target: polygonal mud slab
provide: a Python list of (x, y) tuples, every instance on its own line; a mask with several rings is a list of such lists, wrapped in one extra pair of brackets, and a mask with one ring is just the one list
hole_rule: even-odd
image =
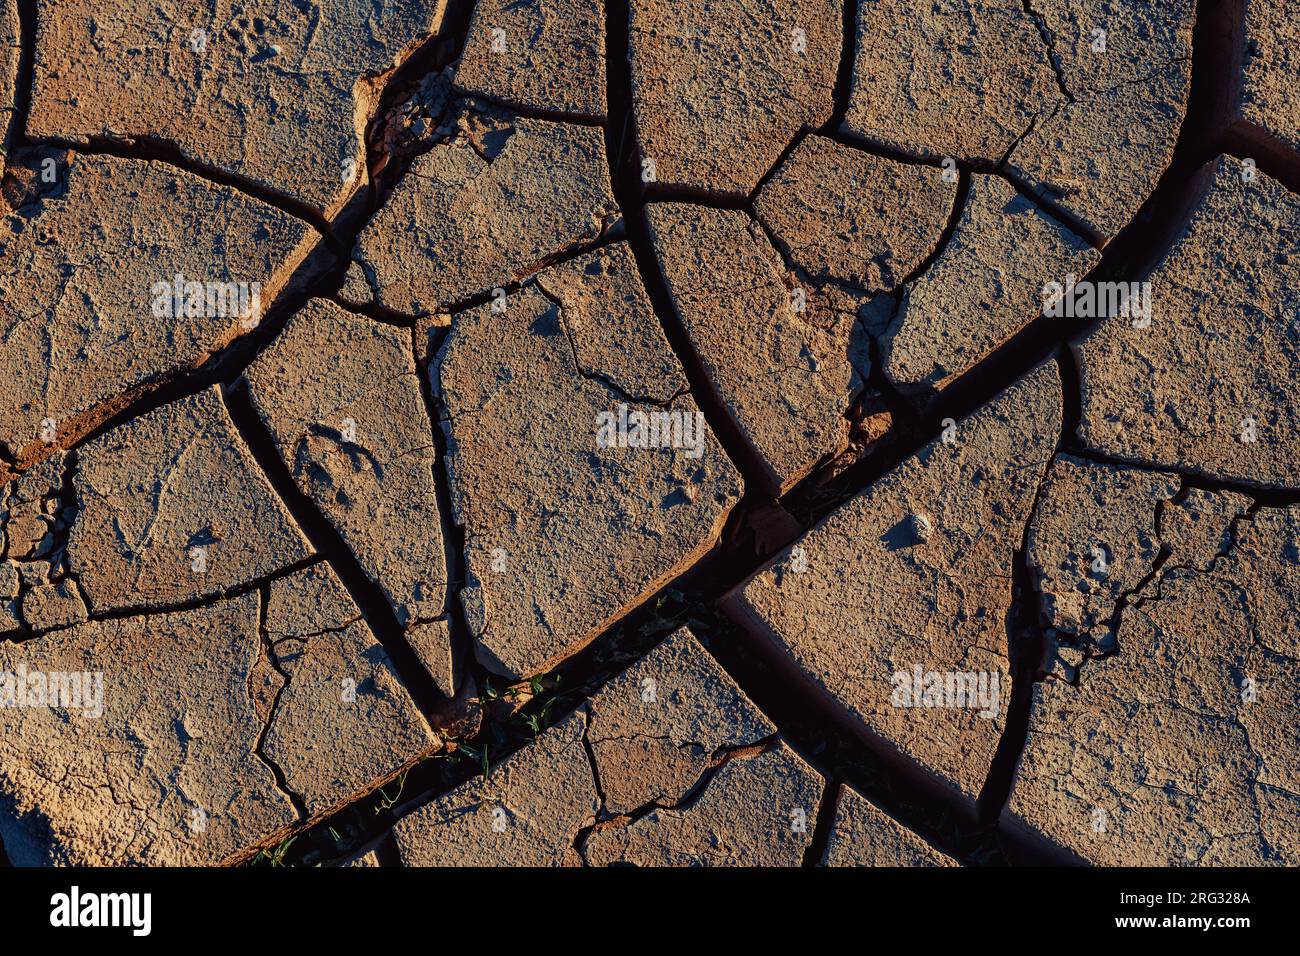
[(1136, 0), (1033, 0), (1027, 5), (1041, 29), (1062, 85), (1077, 102), (1094, 93), (1125, 87), (1135, 96), (1145, 81), (1172, 68), (1190, 74), (1193, 29), (1196, 21), (1195, 0), (1170, 0), (1157, 4)]
[(267, 758), (282, 770), (288, 790), (301, 796), (309, 814), (315, 817), (366, 793), (438, 746), (440, 740), (434, 736), (393, 668), (391, 662), (328, 565), (319, 564), (270, 584), (266, 628), (279, 677), (277, 698), (268, 718), (263, 750)]
[(844, 129), (873, 143), (927, 157), (942, 157), (998, 163), (1037, 119), (1064, 101), (1038, 24), (1021, 0), (943, 0), (937, 3), (916, 3), (911, 0), (859, 0), (853, 76)]
[(757, 745), (776, 733), (776, 729), (702, 647), (688, 629), (682, 628), (670, 635), (647, 656), (603, 687), (590, 703), (587, 740), (600, 784), (604, 810), (613, 815), (629, 814), (650, 805), (671, 806), (682, 800), (722, 756), (737, 749)]
[(1173, 502), (1161, 509), (1159, 517), (1159, 536), (1164, 546), (1170, 549), (1170, 565), (1209, 571), (1214, 561), (1227, 553), (1235, 537), (1236, 522), (1250, 514), (1253, 502), (1247, 496), (1225, 491), (1208, 491), (1192, 488), (1183, 499)]
[(780, 740), (756, 756), (736, 755), (724, 763), (705, 783), (702, 791), (680, 806), (658, 807), (624, 825), (594, 830), (582, 851), (587, 865), (659, 867), (711, 866), (800, 867), (812, 838), (813, 825), (824, 787), (823, 779)]
[(334, 525), (371, 580), (385, 593), (403, 627), (440, 616), (445, 610), (447, 569), (434, 474), (436, 463), (432, 427), (415, 364), (411, 333), (347, 311), (326, 300), (315, 299), (292, 318), (283, 333), (245, 373), (253, 406), (272, 433), (276, 447), (299, 487)]
[(283, 0), (261, 0), (242, 6), (223, 5), (190, 11), (129, 1), (109, 10), (86, 0), (37, 0), (34, 88), (28, 136), (78, 142), (105, 140), (161, 141), (174, 145), (186, 158), (286, 195), (331, 217), (366, 179), (365, 126), (376, 107), (385, 76), (440, 27), (446, 0), (407, 0), (386, 6), (382, 14), (347, 0), (305, 4)]
[(1300, 73), (1300, 32), (1294, 10), (1276, 0), (1244, 0), (1244, 45), (1241, 112), (1244, 119), (1266, 130), (1295, 150), (1300, 150), (1300, 93), (1296, 80)]
[(1086, 662), (1075, 686), (1055, 680), (1036, 685), (1028, 738), (1004, 821), (1008, 826), (1098, 865), (1255, 865), (1300, 863), (1300, 797), (1300, 578), (1294, 544), (1300, 534), (1300, 508), (1264, 509), (1239, 525), (1236, 545), (1207, 572), (1177, 565), (1168, 570), (1146, 600), (1124, 611), (1115, 655)]
[(171, 606), (217, 595), (311, 557), (312, 550), (252, 458), (229, 417), (216, 386), (137, 417), (80, 448), (73, 478), (79, 507), (67, 544), (67, 561), (93, 612)]
[(1169, 165), (1184, 118), (1191, 80), (1192, 36), (1196, 15), (1194, 0), (1170, 0), (1158, 4), (1132, 0), (1035, 0), (1031, 7), (1049, 49), (1067, 100), (1042, 116), (1008, 156), (1007, 171), (1027, 182), (1035, 195), (1061, 204), (1099, 238), (1111, 237), (1132, 220)]
[(17, 11), (16, 0), (0, 0), (0, 152), (7, 152), (11, 145), (16, 104), (15, 100), (20, 56), (20, 25)]
[(646, 207), (653, 240), (677, 313), (715, 391), (741, 434), (760, 459), (762, 490), (774, 496), (785, 492), (823, 461), (842, 451), (849, 441), (846, 413), (862, 389), (861, 370), (869, 369), (865, 338), (855, 313), (860, 301), (850, 294), (799, 288), (760, 228), (744, 211), (713, 209), (695, 205), (658, 203)]
[(641, 179), (713, 193), (750, 194), (802, 127), (818, 127), (832, 116), (834, 85), (843, 44), (841, 0), (754, 0), (750, 2), (667, 4), (650, 0), (631, 0), (629, 46), (634, 114), (643, 163)]
[(35, 585), (23, 596), (20, 607), (23, 620), (30, 630), (39, 632), (83, 622), (89, 617), (87, 607), (74, 580), (65, 578), (55, 582)]
[(448, 623), (444, 619), (418, 624), (406, 630), (406, 640), (414, 652), (422, 668), (442, 694), (449, 699), (454, 698), (464, 682), (464, 666), (456, 652)]
[(1008, 636), (1014, 554), (1021, 547), (1036, 492), (1060, 436), (1061, 387), (1054, 365), (1037, 369), (839, 509), (726, 599), (726, 609), (741, 625), (772, 644), (787, 674), (844, 715), (865, 740), (908, 771), (946, 788), (969, 807), (978, 798), (999, 742), (1010, 694)]
[[(276, 838), (299, 819), (288, 795), (277, 788), (273, 768), (257, 754), (266, 715), (254, 697), (253, 680), (264, 654), (258, 630), (258, 595), (250, 594), (212, 606), (165, 615), (87, 623), (20, 644), (0, 643), (0, 765), (0, 828), (7, 856), (16, 864), (135, 865), (215, 864), (239, 855), (254, 843)], [(35, 695), (54, 682), (83, 696), (61, 696), (55, 708)], [(27, 706), (9, 706), (17, 682)]]
[(270, 582), (267, 586), (267, 606), (262, 628), (281, 665), (291, 663), (290, 658), (314, 635), (328, 631), (337, 631), (362, 618), (360, 612), (329, 565), (321, 562)]
[(255, 326), (315, 241), (315, 233), (304, 224), (274, 208), (162, 164), (97, 156), (80, 156), (68, 162), (41, 160), (30, 174), (44, 195), (0, 219), (0, 365), (7, 373), (0, 385), (0, 442), (12, 453), (81, 430), (68, 419), (103, 421), (134, 388), (196, 365)]
[(1070, 276), (1083, 277), (1099, 259), (1099, 254), (1084, 241), (1002, 180), (994, 176), (973, 175), (966, 207), (949, 241), (930, 268), (907, 287), (900, 307), (881, 344), (885, 372), (896, 384), (910, 390), (942, 389), (955, 377), (968, 370), (1043, 312), (1047, 285), (1053, 282), (1066, 285)]
[(932, 847), (921, 838), (875, 807), (854, 789), (842, 786), (837, 802), (834, 822), (821, 863), (829, 867), (945, 867), (957, 865), (956, 861)]
[(605, 33), (605, 0), (535, 0), (526, 4), (504, 0), (486, 0), (476, 5), (461, 59), (456, 69), (456, 86), (467, 93), (482, 95), (515, 108), (554, 112), (602, 120), (606, 112)]
[(386, 204), (361, 233), (354, 255), (371, 277), (383, 306), (404, 314), (421, 315), (452, 307), (470, 298), (518, 282), (553, 258), (598, 238), (615, 211), (602, 132), (595, 128), (527, 119), (510, 120), (468, 110), (460, 116), (460, 133), (419, 157)]
[(480, 778), (425, 806), (397, 823), (393, 832), (404, 865), (421, 867), (444, 866), (576, 866), (581, 862), (574, 845), (580, 831), (594, 823), (600, 802), (583, 741), (586, 724), (586, 711), (577, 711)]
[(753, 205), (757, 216), (774, 237), (787, 257), (817, 281), (831, 279), (870, 292), (892, 291), (910, 275), (937, 246), (950, 217), (957, 185), (945, 183), (940, 171), (929, 166), (905, 164), (866, 153), (814, 134), (803, 140), (761, 188)]
[(1082, 380), (1082, 416), (1078, 436), (1088, 447), (1127, 461), (1263, 486), (1295, 487), (1300, 471), (1300, 382), (1295, 373), (1300, 325), (1300, 200), (1268, 177), (1225, 157), (1208, 168), (1214, 179), (1150, 281), (1151, 321), (1119, 315), (1108, 318), (1074, 346)]
[(1014, 149), (1005, 167), (1009, 175), (1025, 183), (1029, 191), (1041, 200), (1056, 203), (1081, 224), (1077, 227), (1097, 243), (1105, 243), (1133, 220), (1170, 165), (1185, 113), (1190, 69), (1180, 63), (1146, 81), (1140, 96), (1124, 85), (1065, 105), (1035, 129)]
[(1039, 596), (1042, 618), (1047, 626), (1101, 644), (1109, 643), (1112, 619), (1122, 599), (1136, 590), (1151, 573), (1161, 548), (1157, 525), (1166, 505), (1180, 490), (1180, 480), (1174, 475), (1093, 463), (1064, 455), (1055, 460), (1039, 494), (1039, 502), (1026, 538), (1026, 558)]
[(738, 475), (686, 391), (686, 382), (658, 325), (627, 247), (619, 243), (544, 272), (533, 286), (503, 300), (503, 312), (489, 304), (458, 315), (431, 375), (443, 405), (454, 521), (466, 531), (467, 583), (460, 594), (480, 660), (492, 670), (511, 676), (537, 674), (572, 653), (711, 549), (741, 491)]
[[(403, 819), (394, 830), (404, 863), (411, 865), (572, 865), (581, 861), (576, 848), (581, 833), (604, 816), (676, 804), (701, 783), (721, 761), (769, 742), (775, 730), (686, 629), (679, 629), (627, 671), (605, 685), (586, 706), (495, 767), (486, 778), (470, 782)], [(816, 813), (816, 797), (805, 806), (809, 830)], [(631, 819), (621, 815), (611, 826), (626, 825)]]

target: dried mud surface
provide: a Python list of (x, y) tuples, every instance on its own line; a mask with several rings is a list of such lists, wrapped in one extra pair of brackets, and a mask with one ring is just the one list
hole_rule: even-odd
[(1278, 0), (944, 0), (595, 0), (404, 0), (363, 15), (347, 0), (216, 2), (197, 14), (176, 3), (0, 0), (0, 857), (4, 865), (683, 866), (1300, 865), (1300, 103), (1294, 90), (1300, 30)]

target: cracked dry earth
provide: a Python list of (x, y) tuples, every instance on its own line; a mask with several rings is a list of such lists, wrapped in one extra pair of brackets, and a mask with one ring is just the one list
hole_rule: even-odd
[(1284, 0), (686, 0), (447, 0), (170, 3), (0, 0), (0, 838), (7, 864), (963, 866), (1026, 863), (1300, 865), (1300, 31)]

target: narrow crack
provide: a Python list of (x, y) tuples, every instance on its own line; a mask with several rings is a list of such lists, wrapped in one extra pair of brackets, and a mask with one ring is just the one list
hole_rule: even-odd
[(128, 138), (116, 138), (93, 136), (82, 140), (60, 137), (47, 137), (32, 141), (32, 147), (55, 146), (86, 156), (105, 156), (159, 163), (212, 183), (230, 188), (253, 200), (273, 207), (312, 226), (329, 245), (335, 241), (333, 224), (316, 209), (308, 204), (249, 179), (226, 171), (188, 156), (175, 143), (150, 136), (136, 136)]
[(1050, 32), (1044, 18), (1033, 9), (1029, 0), (1023, 0), (1023, 10), (1034, 22), (1046, 49), (1047, 61), (1053, 71), (1059, 90), (1069, 103), (1073, 104), (1077, 100), (1068, 87), (1055, 45), (1055, 41)]
[(1002, 179), (1016, 190), (1024, 200), (1042, 211), (1085, 241), (1096, 250), (1104, 251), (1108, 243), (1108, 238), (1080, 217), (1072, 210), (1061, 202), (1035, 189), (1031, 182), (1013, 173), (999, 165), (987, 173)]
[[(1013, 140), (997, 163), (995, 169), (1005, 169), (1016, 149), (1037, 129), (1039, 122), (1042, 118), (1042, 114), (1038, 113), (1031, 118), (1027, 127)], [(1057, 111), (1054, 110), (1052, 115), (1048, 117), (1046, 122), (1050, 122), (1055, 116)]]
[[(607, 799), (599, 769), (599, 765), (590, 736), (592, 715), (589, 704), (582, 708), (584, 725), (581, 740), (588, 763), (598, 800), (597, 821), (604, 819), (607, 815)], [(579, 845), (582, 841), (581, 834), (575, 836), (574, 847), (581, 857), (582, 851)]]
[(547, 269), (564, 265), (617, 243), (625, 238), (622, 223), (616, 219), (605, 224), (600, 235), (592, 240), (571, 245), (519, 270), (514, 280), (489, 288), (483, 289), (449, 303), (432, 311), (413, 315), (390, 310), (377, 301), (369, 306), (359, 308), (339, 302), (341, 306), (351, 311), (366, 315), (390, 325), (408, 327), (422, 319), (428, 319), (436, 314), (454, 316), (486, 305), (494, 301), (498, 289), (509, 297), (527, 287), (540, 286), (536, 280)]
[(275, 719), (283, 693), (287, 690), (291, 677), (277, 659), (274, 647), (269, 639), (267, 628), (267, 617), (270, 599), (270, 588), (266, 584), (258, 587), (259, 601), (258, 634), (261, 652), (265, 657), (267, 664), (279, 674), (281, 682), (275, 693), (264, 722), (255, 742), (254, 753), (263, 764), (271, 771), (277, 787), (287, 796), (299, 817), (298, 824), (305, 823), (310, 817), (303, 795), (290, 788), (284, 770), (266, 753), (265, 743)]
[(898, 283), (895, 292), (901, 294), (905, 288), (915, 282), (928, 272), (950, 246), (965, 213), (969, 201), (972, 179), (972, 175), (969, 170), (961, 169), (959, 173), (952, 205), (946, 224), (930, 253)]
[[(1199, 575), (1213, 574), (1219, 562), (1229, 557), (1238, 546), (1242, 526), (1251, 523), (1262, 506), (1257, 502), (1253, 502), (1244, 515), (1233, 516), (1228, 527), (1228, 541), (1215, 555), (1208, 565), (1203, 568), (1188, 564), (1168, 564), (1171, 554), (1165, 554), (1157, 573), (1151, 574), (1145, 588), (1134, 590), (1135, 600), (1119, 610), (1114, 618), (1114, 628), (1117, 636), (1123, 612), (1138, 611), (1149, 604), (1164, 601), (1164, 582), (1173, 571), (1182, 571)], [(1117, 655), (1120, 651), (1117, 638), (1114, 652), (1098, 656), (1103, 658)]]
[[(775, 734), (752, 743), (722, 748), (691, 786), (675, 801), (652, 800), (625, 813), (611, 816), (604, 815), (605, 801), (603, 791), (599, 790), (602, 815), (593, 825), (581, 829), (575, 837), (573, 846), (585, 865), (589, 865), (586, 856), (586, 844), (595, 832), (625, 828), (657, 811), (668, 810), (688, 813), (693, 809), (723, 767), (734, 760), (754, 759), (780, 746), (780, 738)], [(599, 779), (594, 754), (588, 747), (588, 757), (592, 764), (593, 779)], [(588, 744), (584, 729), (584, 745)]]
[(11, 643), (20, 644), (37, 640), (45, 636), (89, 623), (129, 619), (143, 619), (210, 608), (259, 590), (266, 585), (289, 577), (322, 562), (321, 558), (314, 556), (284, 566), (259, 578), (243, 582), (210, 595), (185, 601), (120, 607), (90, 612), (86, 621), (46, 629), (18, 632), (5, 639)]
[(1300, 501), (1300, 486), (1284, 486), (1255, 484), (1243, 479), (1224, 478), (1207, 474), (1177, 462), (1155, 462), (1135, 456), (1131, 458), (1103, 452), (1085, 445), (1075, 435), (1065, 450), (1071, 455), (1094, 463), (1123, 468), (1166, 472), (1177, 476), (1194, 487), (1209, 491), (1233, 492), (1267, 503), (1275, 507), (1285, 507)]
[[(1036, 129), (1041, 116), (1035, 116), (1024, 132), (1018, 135), (1001, 158), (996, 161), (984, 160), (954, 159), (963, 187), (962, 199), (955, 210), (959, 219), (972, 174), (995, 176), (1010, 185), (1023, 199), (1046, 213), (1099, 250), (1105, 247), (1106, 239), (1069, 209), (1058, 202), (1037, 194), (1031, 183), (1009, 172), (1006, 165), (1015, 147)], [(820, 132), (839, 144), (863, 153), (907, 165), (941, 167), (946, 157), (912, 153), (865, 139), (845, 131)]]
[(469, 92), (464, 94), (464, 98), (503, 110), (522, 118), (553, 122), (598, 129), (603, 129), (607, 121), (597, 116), (544, 107), (538, 107), (479, 92)]
[(465, 581), (463, 538), (453, 520), (450, 483), (448, 472), (448, 444), (440, 413), (441, 403), (432, 388), (433, 362), (445, 343), (449, 330), (430, 326), (426, 341), (420, 341), (422, 330), (418, 325), (411, 329), (412, 353), (422, 400), (435, 453), (435, 460), (432, 467), (449, 581), (444, 606), (444, 616), (456, 617), (455, 610), (459, 605), (454, 588)]
[(575, 370), (580, 377), (599, 385), (609, 392), (616, 398), (630, 404), (667, 408), (684, 395), (690, 395), (690, 386), (684, 386), (666, 399), (658, 399), (634, 394), (629, 392), (609, 375), (584, 366), (580, 359), (577, 347), (565, 316), (565, 311), (562, 301), (545, 288), (543, 282), (537, 281), (536, 286), (539, 293), (555, 307), (559, 324), (569, 347)]
[(344, 311), (367, 318), (380, 324), (395, 328), (407, 330), (415, 329), (422, 318), (432, 318), (432, 315), (412, 316), (389, 310), (377, 302), (362, 304), (344, 301), (337, 292), (328, 297), (329, 301)]
[(944, 157), (918, 150), (913, 151), (867, 138), (846, 128), (819, 130), (818, 134), (843, 145), (874, 156), (909, 165), (941, 168), (945, 158), (953, 158), (959, 169), (991, 172), (997, 167), (992, 161), (963, 159), (959, 157)]
[(1146, 85), (1158, 78), (1176, 64), (1183, 63), (1191, 63), (1192, 58), (1188, 56), (1176, 56), (1158, 62), (1151, 72), (1144, 75), (1121, 81), (1113, 86), (1089, 91), (1103, 94), (1116, 92), (1133, 87)]
[[(437, 358), (446, 342), (450, 329), (432, 329), (426, 341), (421, 341), (421, 329), (417, 326), (411, 333), (421, 392), (436, 450), (435, 461), (432, 465), (448, 576), (444, 613), (452, 644), (452, 673), (459, 686), (450, 688), (456, 702), (468, 703), (467, 698), (488, 681), (488, 671), (478, 662), (473, 638), (459, 594), (469, 576), (465, 556), (466, 538), (465, 529), (454, 521), (451, 486), (449, 440), (445, 425), (444, 406), (434, 391), (433, 377)], [(449, 701), (438, 715), (447, 723), (461, 716)]]
[[(1085, 657), (1071, 683), (1078, 687), (1084, 669), (1092, 659), (1103, 659), (1118, 655), (1121, 651), (1119, 636), (1123, 616), (1130, 610), (1139, 608), (1150, 600), (1158, 600), (1166, 572), (1182, 567), (1192, 570), (1191, 566), (1181, 565), (1165, 568), (1173, 554), (1169, 545), (1162, 540), (1160, 550), (1153, 562), (1151, 569), (1136, 585), (1119, 596), (1107, 624), (1111, 645), (1099, 650), (1089, 645), (1085, 647)], [(1194, 488), (1184, 479), (1178, 492), (1173, 498), (1156, 502), (1154, 526), (1158, 537), (1165, 511), (1169, 506), (1183, 503)], [(1226, 557), (1235, 547), (1237, 542), (1237, 525), (1242, 516), (1234, 516), (1229, 525), (1229, 541), (1202, 572), (1207, 574), (1220, 558)], [(1247, 513), (1253, 515), (1253, 510)]]
[(747, 195), (741, 208), (745, 208), (751, 213), (751, 217), (757, 221), (759, 217), (755, 213), (754, 204), (760, 194), (796, 150), (802, 145), (809, 135), (813, 135), (816, 131), (804, 126), (793, 136), (772, 164), (760, 178), (754, 187)]

